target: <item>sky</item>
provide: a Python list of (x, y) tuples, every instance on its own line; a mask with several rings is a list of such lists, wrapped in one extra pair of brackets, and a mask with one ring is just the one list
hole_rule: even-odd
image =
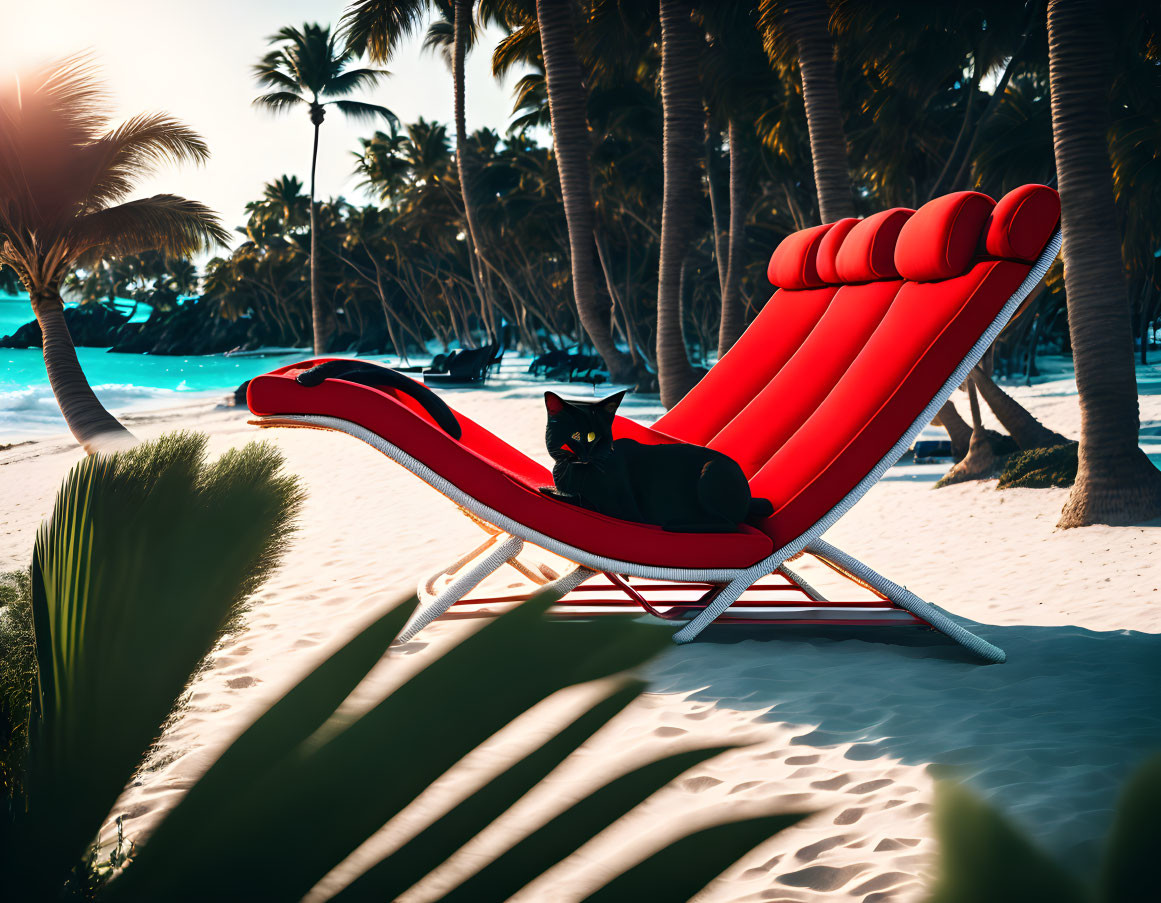
[[(346, 5), (345, 0), (33, 0), (27, 3), (0, 0), (0, 78), (8, 79), (23, 68), (81, 51), (91, 51), (112, 96), (114, 117), (119, 120), (140, 112), (167, 111), (195, 129), (206, 139), (213, 155), (205, 166), (166, 167), (142, 183), (135, 197), (165, 192), (200, 200), (219, 212), (230, 230), (245, 223), (245, 203), (260, 196), (263, 183), (287, 173), (308, 181), (312, 132), (306, 108), (275, 116), (250, 106), (253, 98), (264, 91), (256, 86), (250, 68), (267, 50), (266, 39), (283, 26), (314, 22), (336, 26)], [(421, 116), (450, 124), (453, 118), (451, 74), (441, 55), (421, 51), (422, 32), (400, 49), (386, 68), (393, 74), (378, 87), (353, 98), (384, 105), (407, 123)], [(484, 33), (466, 67), (468, 130), (487, 126), (503, 132), (510, 118), (515, 74), (500, 83), (491, 75), (489, 55), (501, 36), (497, 30)], [(373, 124), (347, 122), (332, 109), (321, 129), (318, 171), (318, 190), (322, 198), (341, 194), (355, 202), (365, 199), (356, 187), (351, 152), (359, 149), (358, 138), (372, 133)]]

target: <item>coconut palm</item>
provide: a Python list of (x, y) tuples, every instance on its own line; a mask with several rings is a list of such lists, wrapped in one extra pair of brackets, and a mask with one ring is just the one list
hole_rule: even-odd
[(704, 121), (698, 90), (698, 67), (701, 41), (692, 20), (692, 3), (687, 0), (660, 0), (660, 13), (662, 63), (661, 88), (664, 117), (663, 160), (664, 179), (657, 309), (657, 362), (661, 402), (668, 408), (677, 403), (698, 380), (690, 363), (683, 335), (682, 285), (693, 225), (693, 199), (698, 189), (697, 159)]
[(853, 196), (846, 154), (846, 145), (835, 72), (834, 47), (828, 27), (830, 10), (826, 0), (762, 0), (759, 6), (760, 27), (770, 56), (783, 69), (791, 58), (796, 60), (800, 72), (821, 222), (829, 222), (854, 215)]
[(323, 354), (333, 329), (333, 317), (323, 306), (321, 268), (318, 264), (316, 181), (319, 133), (328, 106), (334, 106), (345, 115), (358, 119), (384, 119), (397, 124), (395, 115), (383, 106), (343, 98), (360, 89), (373, 87), (387, 74), (383, 69), (349, 68), (357, 55), (350, 49), (340, 49), (328, 26), (306, 23), (301, 28), (284, 27), (267, 42), (274, 47), (253, 68), (258, 84), (274, 90), (255, 98), (254, 104), (277, 114), (299, 106), (307, 107), (313, 129), (310, 187), (310, 212), (311, 242), (310, 247), (311, 301), (314, 354)]
[[(444, 47), (453, 75), (453, 101), (455, 124), (455, 155), (466, 228), (473, 254), (472, 273), (477, 292), (488, 297), (488, 259), (482, 243), (482, 234), (473, 193), (473, 159), (468, 150), (468, 136), (466, 124), (464, 65), (475, 36), (473, 14), (476, 0), (454, 0), (450, 8), (451, 22), (445, 18), (432, 24), (425, 39), (425, 48)], [(428, 7), (433, 6), (446, 14), (448, 6), (426, 0), (356, 0), (343, 16), (343, 27), (350, 47), (365, 48), (372, 60), (385, 63), (401, 42), (417, 30), (423, 21)]]
[(724, 355), (745, 329), (745, 305), (741, 290), (746, 223), (753, 187), (747, 176), (750, 166), (745, 147), (754, 134), (755, 124), (764, 113), (770, 113), (779, 85), (763, 49), (757, 26), (757, 11), (748, 5), (711, 4), (703, 8), (709, 41), (702, 72), (707, 91), (706, 106), (724, 121), (728, 145), (729, 186), (728, 193), (729, 203), (727, 237), (724, 250), (716, 247), (721, 275), (722, 295), (717, 354)]
[(1126, 524), (1161, 516), (1161, 473), (1138, 447), (1139, 416), (1129, 307), (1121, 255), (1120, 238), (1107, 140), (1112, 52), (1105, 5), (1095, 0), (1050, 0), (1047, 10), (1053, 138), (1061, 201), (1068, 317), (1082, 418), (1077, 478), (1059, 524), (1068, 527), (1099, 523)]
[(580, 320), (594, 347), (605, 363), (614, 381), (633, 381), (635, 376), (631, 358), (614, 346), (607, 306), (601, 304), (597, 293), (594, 254), (594, 205), (589, 157), (592, 149), (586, 114), (586, 87), (576, 47), (572, 5), (554, 0), (537, 0), (536, 11), (550, 110), (554, 150), (559, 174), (568, 229), (573, 289)]
[(42, 334), (44, 359), (49, 381), (71, 434), (89, 452), (133, 437), (100, 403), (84, 376), (64, 316), (60, 287), (71, 266), (156, 249), (179, 257), (226, 242), (228, 235), (213, 212), (200, 203), (168, 194), (125, 201), (138, 179), (164, 160), (202, 162), (210, 155), (204, 140), (190, 129), (167, 114), (140, 114), (113, 128), (106, 112), (110, 103), (85, 56), (56, 61), (0, 88), (0, 262), (14, 270), (29, 295)]

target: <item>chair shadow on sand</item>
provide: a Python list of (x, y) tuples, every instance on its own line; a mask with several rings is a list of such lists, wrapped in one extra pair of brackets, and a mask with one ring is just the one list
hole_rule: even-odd
[(850, 631), (806, 634), (771, 630), (760, 640), (719, 631), (706, 642), (680, 647), (665, 654), (648, 671), (653, 692), (692, 693), (692, 698), (740, 711), (772, 708), (763, 718), (805, 727), (792, 742), (815, 747), (852, 744), (846, 758), (863, 761), (887, 755), (912, 765), (929, 765), (933, 775), (957, 777), (998, 807), (1062, 862), (1091, 874), (1096, 868), (1121, 787), (1133, 769), (1149, 754), (1161, 749), (1161, 635), (1128, 631), (1097, 632), (1076, 627), (974, 625), (964, 621), (974, 632), (1008, 652), (1004, 665), (981, 666), (962, 647), (941, 644), (935, 633), (904, 628), (852, 637)]

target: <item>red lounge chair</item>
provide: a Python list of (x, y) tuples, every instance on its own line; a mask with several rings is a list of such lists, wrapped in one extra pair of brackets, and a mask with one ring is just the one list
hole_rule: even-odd
[[(254, 378), (247, 400), (260, 425), (309, 426), (343, 431), (373, 445), (450, 498), (491, 534), (485, 544), (419, 587), (425, 604), (398, 639), (404, 642), (452, 606), (500, 601), (464, 598), (489, 574), (507, 563), (533, 581), (568, 593), (557, 610), (579, 616), (640, 605), (655, 615), (687, 622), (674, 635), (678, 643), (690, 641), (711, 622), (929, 625), (990, 661), (1004, 661), (1004, 653), (930, 605), (820, 538), (890, 468), (975, 365), (1059, 254), (1059, 197), (1048, 187), (1029, 184), (996, 202), (979, 192), (962, 192), (935, 199), (916, 211), (899, 208), (799, 231), (783, 240), (769, 261), (768, 276), (778, 289), (736, 345), (684, 399), (650, 428), (617, 417), (616, 434), (649, 443), (690, 442), (717, 448), (737, 459), (750, 479), (754, 495), (771, 499), (775, 513), (763, 523), (728, 534), (684, 534), (617, 520), (555, 500), (537, 491), (553, 482), (548, 469), (461, 414), (458, 441), (440, 429), (409, 395), (334, 379), (312, 388), (299, 385), (293, 376), (320, 361), (303, 362)], [(872, 602), (827, 602), (785, 565), (805, 552), (877, 594)], [(562, 575), (520, 561), (525, 542), (555, 552), (576, 566)]]

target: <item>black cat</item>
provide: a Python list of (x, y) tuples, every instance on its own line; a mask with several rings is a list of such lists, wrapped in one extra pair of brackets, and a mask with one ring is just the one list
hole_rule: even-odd
[(689, 444), (646, 445), (631, 439), (612, 439), (613, 418), (625, 392), (592, 403), (567, 401), (549, 391), (545, 395), (548, 416), (546, 435), (547, 448), (555, 463), (553, 473), (555, 488), (541, 491), (618, 519), (657, 525), (674, 532), (734, 532), (742, 522), (769, 517), (773, 509), (768, 500), (752, 498), (745, 475), (737, 462), (716, 450)]

